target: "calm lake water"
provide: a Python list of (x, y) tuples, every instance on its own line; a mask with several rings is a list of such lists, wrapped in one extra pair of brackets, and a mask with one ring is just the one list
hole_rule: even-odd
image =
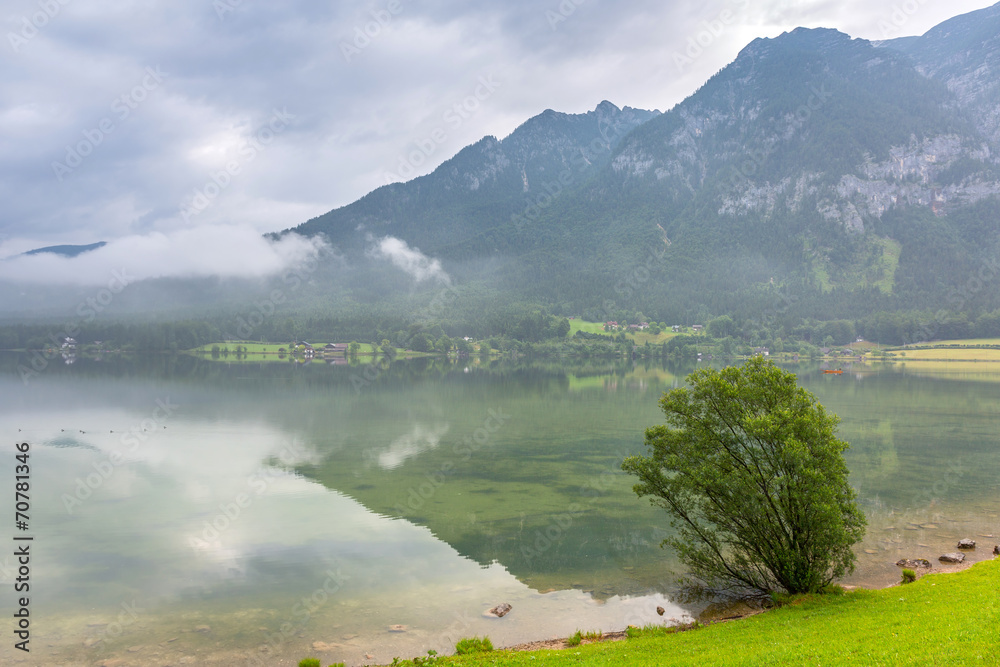
[[(631, 493), (632, 479), (618, 470), (622, 457), (643, 452), (643, 429), (662, 420), (657, 403), (662, 392), (679, 384), (690, 368), (450, 364), (422, 361), (375, 368), (282, 363), (228, 365), (184, 357), (134, 361), (78, 361), (71, 366), (51, 367), (25, 385), (15, 371), (18, 357), (3, 357), (0, 375), (0, 430), (8, 441), (0, 457), (0, 477), (13, 492), (15, 441), (31, 443), (31, 654), (14, 651), (9, 631), (0, 651), (3, 664), (120, 665), (293, 665), (308, 655), (355, 665), (452, 650), (458, 638), (486, 634), (499, 646), (600, 629), (689, 620), (704, 610), (705, 603), (684, 603), (676, 594), (677, 562), (657, 545), (667, 534), (666, 515)], [(1000, 370), (984, 364), (973, 372), (941, 366), (860, 366), (841, 376), (823, 375), (817, 366), (794, 366), (801, 383), (842, 419), (840, 435), (853, 444), (847, 460), (871, 525), (859, 547), (859, 570), (847, 583), (884, 586), (898, 580), (897, 558), (936, 558), (965, 536), (981, 542), (972, 559), (986, 559), (1000, 531)], [(12, 547), (0, 556), (3, 609), (14, 608)], [(488, 618), (483, 612), (504, 601), (514, 608), (504, 619)]]

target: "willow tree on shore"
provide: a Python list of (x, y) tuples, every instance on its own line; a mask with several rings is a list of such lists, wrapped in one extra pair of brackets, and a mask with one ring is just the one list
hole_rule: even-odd
[(816, 592), (854, 570), (856, 559), (851, 546), (862, 539), (867, 521), (858, 507), (843, 455), (849, 445), (836, 437), (837, 416), (826, 412), (812, 394), (797, 386), (796, 377), (757, 356), (741, 367), (698, 370), (687, 378), (687, 386), (667, 392), (659, 402), (668, 423), (647, 429), (645, 439), (651, 455), (627, 457), (621, 467), (639, 478), (635, 492), (667, 510), (676, 534), (663, 542), (674, 549), (695, 579), (712, 588), (761, 592), (784, 590), (790, 593)]

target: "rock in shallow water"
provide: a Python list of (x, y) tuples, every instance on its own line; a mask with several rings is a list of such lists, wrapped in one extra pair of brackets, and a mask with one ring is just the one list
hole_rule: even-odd
[(965, 554), (959, 553), (948, 553), (950, 554), (945, 554), (939, 557), (939, 561), (946, 563), (962, 563), (965, 559)]
[(509, 603), (502, 603), (487, 611), (485, 615), (494, 617), (501, 618), (508, 614), (511, 611), (512, 607)]
[(957, 545), (959, 549), (976, 549), (976, 544), (975, 540), (969, 539), (961, 539)]
[(913, 568), (917, 567), (922, 568), (930, 568), (931, 564), (928, 560), (920, 558), (916, 559), (902, 559), (896, 562), (896, 566), (907, 568)]
[(1000, 556), (1000, 545), (996, 545), (993, 550), (993, 554), (996, 556)]

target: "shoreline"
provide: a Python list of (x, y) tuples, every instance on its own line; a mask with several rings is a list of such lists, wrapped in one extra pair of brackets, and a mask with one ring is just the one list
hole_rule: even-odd
[[(577, 645), (568, 644), (569, 638), (560, 638), (527, 642), (497, 648), (495, 652), (523, 652), (567, 649), (582, 645), (626, 640), (628, 629), (606, 632), (599, 638), (584, 639)], [(751, 609), (746, 600), (736, 600), (729, 607), (745, 606), (747, 610), (714, 618), (702, 619), (703, 611), (694, 623), (663, 627), (672, 628), (672, 632), (683, 632), (700, 627), (742, 620), (754, 616), (762, 614), (777, 607), (771, 605)], [(928, 568), (915, 569), (917, 580), (931, 574), (956, 574), (970, 569), (979, 563), (997, 560), (1000, 556), (990, 555), (980, 560), (971, 560), (966, 553), (967, 557), (962, 563), (947, 564), (939, 562)], [(887, 585), (874, 587), (838, 584), (846, 593), (858, 590), (878, 591), (903, 586), (901, 580)], [(905, 568), (899, 567), (900, 573)]]

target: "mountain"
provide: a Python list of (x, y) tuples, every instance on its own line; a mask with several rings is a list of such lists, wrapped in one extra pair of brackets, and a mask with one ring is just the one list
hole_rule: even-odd
[(1000, 3), (990, 7), (953, 18), (935, 27), (920, 37), (909, 37), (886, 41), (879, 44), (908, 54), (916, 64), (918, 71), (931, 78), (943, 82), (954, 94), (959, 107), (967, 111), (984, 135), (989, 138), (995, 151), (1000, 149)]
[[(591, 113), (574, 116), (548, 111), (530, 120), (501, 142), (490, 136), (467, 148), (427, 176), (380, 188), (362, 199), (290, 230), (309, 235), (322, 233), (341, 249), (367, 249), (378, 238), (390, 234), (438, 260), (455, 280), (455, 289), (479, 296), (484, 308), (503, 300), (541, 304), (561, 314), (622, 320), (640, 310), (661, 321), (692, 322), (727, 312), (741, 318), (782, 320), (859, 318), (885, 310), (951, 308), (955, 290), (1000, 249), (1000, 179), (997, 168), (997, 60), (998, 6), (948, 21), (920, 37), (874, 44), (830, 29), (797, 29), (772, 39), (756, 39), (689, 98), (662, 115), (602, 103)], [(980, 290), (961, 309), (977, 311), (1000, 307), (995, 291)]]
[(676, 108), (638, 129), (623, 141), (592, 198), (608, 199), (615, 191), (629, 191), (630, 198), (656, 202), (671, 242), (666, 261), (691, 266), (689, 271), (668, 271), (663, 300), (695, 280), (704, 296), (690, 301), (693, 308), (708, 302), (710, 312), (745, 311), (767, 308), (772, 284), (804, 302), (802, 314), (818, 317), (844, 316), (873, 307), (928, 307), (943, 302), (948, 277), (995, 249), (996, 223), (985, 218), (996, 209), (1000, 188), (988, 139), (960, 109), (954, 94), (941, 82), (920, 73), (907, 55), (831, 30), (798, 29), (773, 39), (755, 39), (734, 61)]
[(590, 112), (574, 115), (547, 110), (521, 125), (503, 141), (489, 136), (461, 151), (430, 174), (408, 182), (384, 186), (348, 206), (330, 212), (293, 229), (303, 235), (322, 233), (340, 247), (363, 247), (369, 235), (380, 237), (391, 233), (432, 254), (440, 254), (452, 260), (472, 258), (506, 247), (506, 240), (495, 232), (513, 216), (523, 211), (535, 196), (563, 191), (586, 180), (605, 166), (615, 145), (625, 135), (660, 112), (617, 107), (606, 100)]
[(107, 244), (103, 241), (87, 245), (62, 245), (50, 246), (31, 250), (22, 254), (27, 255), (34, 255), (44, 253), (49, 253), (67, 257), (75, 257), (83, 253), (101, 248)]

